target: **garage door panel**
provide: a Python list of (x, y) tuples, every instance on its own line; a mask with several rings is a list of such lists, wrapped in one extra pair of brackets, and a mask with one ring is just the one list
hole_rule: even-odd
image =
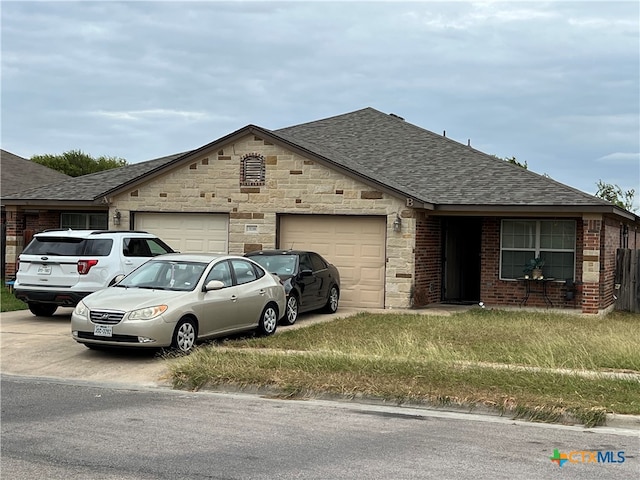
[(281, 216), (279, 243), (280, 248), (308, 249), (319, 253), (336, 265), (340, 272), (341, 280), (341, 305), (356, 307), (384, 308), (386, 217), (366, 216), (294, 215)]
[(228, 253), (228, 215), (219, 214), (183, 213), (156, 213), (136, 212), (135, 217), (135, 229), (144, 230), (156, 234), (175, 250), (187, 253), (210, 252)]

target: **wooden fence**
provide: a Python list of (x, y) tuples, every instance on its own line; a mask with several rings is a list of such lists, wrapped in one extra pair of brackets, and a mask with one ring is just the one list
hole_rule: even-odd
[(615, 309), (633, 312), (640, 313), (640, 250), (622, 249), (618, 249), (616, 253), (615, 287), (614, 294), (616, 296)]

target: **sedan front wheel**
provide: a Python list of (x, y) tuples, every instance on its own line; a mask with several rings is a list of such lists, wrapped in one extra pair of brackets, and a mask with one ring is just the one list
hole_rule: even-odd
[(275, 333), (277, 327), (278, 317), (277, 309), (271, 304), (266, 306), (261, 315), (258, 326), (258, 330), (261, 335), (267, 336), (271, 335)]
[(174, 350), (181, 353), (189, 353), (195, 347), (197, 336), (197, 329), (194, 321), (190, 319), (185, 319), (180, 321), (175, 330), (173, 336), (171, 347)]

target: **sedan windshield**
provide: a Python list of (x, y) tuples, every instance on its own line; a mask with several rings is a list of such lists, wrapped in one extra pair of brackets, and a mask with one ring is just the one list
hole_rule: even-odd
[(170, 261), (149, 261), (133, 272), (118, 283), (119, 287), (169, 290), (186, 291), (190, 291), (194, 289), (207, 266), (205, 263)]
[(284, 255), (280, 254), (278, 255), (259, 255), (251, 256), (250, 258), (258, 263), (268, 271), (276, 274), (280, 276), (291, 276), (295, 274), (297, 265), (297, 255)]

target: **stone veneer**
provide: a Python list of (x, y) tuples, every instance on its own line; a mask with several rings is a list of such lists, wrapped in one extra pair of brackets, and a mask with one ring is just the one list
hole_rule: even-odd
[[(405, 208), (405, 199), (392, 196), (335, 170), (254, 136), (250, 135), (220, 149), (203, 155), (112, 199), (110, 223), (116, 208), (122, 213), (120, 226), (109, 224), (111, 229), (128, 229), (131, 212), (167, 212), (220, 213), (229, 215), (229, 254), (243, 254), (249, 246), (260, 245), (265, 248), (276, 248), (276, 214), (382, 215), (387, 216), (385, 308), (405, 308), (409, 306), (414, 273), (414, 244), (415, 216), (413, 210)], [(241, 157), (253, 153), (265, 156), (266, 180), (264, 186), (240, 186)], [(402, 218), (402, 232), (394, 232), (393, 224), (398, 211)], [(258, 234), (245, 234), (245, 224), (258, 225)]]

